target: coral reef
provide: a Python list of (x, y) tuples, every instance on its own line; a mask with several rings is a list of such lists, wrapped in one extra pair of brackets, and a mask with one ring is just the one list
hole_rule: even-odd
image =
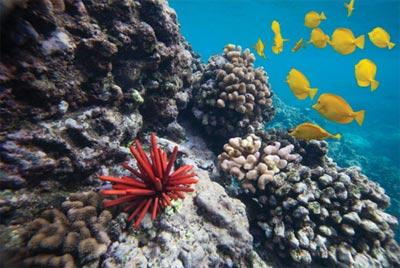
[[(282, 258), (290, 256), (294, 263), (308, 264), (319, 262), (332, 265), (370, 267), (375, 265), (386, 267), (400, 265), (400, 248), (395, 241), (392, 228), (398, 224), (397, 219), (383, 211), (389, 204), (389, 198), (385, 195), (384, 190), (365, 176), (356, 168), (340, 168), (330, 158), (326, 157), (326, 143), (315, 141), (299, 143), (283, 132), (272, 132), (271, 134), (259, 133), (260, 137), (252, 134), (244, 138), (232, 138), (224, 147), (224, 151), (219, 157), (221, 168), (225, 173), (240, 180), (245, 191), (245, 196), (251, 196), (256, 201), (258, 209), (252, 209), (254, 220), (264, 233), (265, 247), (276, 252)], [(299, 154), (313, 157), (313, 163), (299, 156)]]
[(70, 198), (62, 203), (62, 211), (55, 208), (46, 210), (42, 213), (40, 217), (29, 223), (25, 230), (26, 243), (26, 256), (23, 257), (23, 264), (27, 266), (42, 267), (48, 266), (53, 267), (97, 267), (101, 256), (105, 254), (111, 241), (106, 231), (108, 225), (113, 216), (108, 210), (100, 210), (101, 198), (96, 192), (84, 192), (71, 195)]
[[(338, 165), (343, 167), (354, 166), (361, 167), (362, 171), (370, 179), (377, 182), (386, 190), (386, 194), (390, 197), (391, 201), (388, 211), (399, 219), (400, 217), (400, 184), (397, 183), (400, 176), (400, 168), (397, 162), (392, 160), (397, 159), (396, 150), (390, 150), (392, 144), (398, 144), (400, 141), (399, 135), (391, 135), (388, 133), (396, 133), (398, 129), (392, 129), (395, 127), (388, 125), (386, 129), (378, 128), (374, 131), (370, 130), (368, 131), (360, 130), (349, 132), (342, 132), (342, 139), (340, 141), (329, 141), (329, 148), (327, 155), (335, 160)], [(273, 128), (282, 129), (289, 127), (293, 127), (301, 123), (309, 121), (315, 122), (322, 127), (326, 126), (326, 121), (320, 117), (312, 114), (310, 108), (302, 109), (285, 104), (277, 95), (273, 95), (273, 102), (276, 112), (276, 114), (271, 122), (265, 126), (268, 130)], [(396, 227), (396, 240), (400, 242), (400, 228)], [(370, 163), (380, 163), (378, 167)]]
[[(179, 110), (185, 108), (189, 100), (189, 96), (185, 89), (190, 87), (193, 72), (201, 67), (198, 60), (180, 34), (175, 12), (163, 1), (150, 0), (140, 1), (65, 1), (32, 0), (13, 3), (3, 1), (0, 55), (0, 99), (2, 104), (0, 108), (1, 188), (20, 188), (32, 182), (32, 178), (45, 178), (51, 169), (51, 177), (89, 177), (107, 157), (109, 163), (121, 162), (125, 158), (114, 150), (133, 138), (142, 127), (142, 118), (146, 126), (167, 135), (169, 131), (183, 130), (176, 122)], [(81, 120), (76, 117), (93, 111), (95, 115)], [(64, 128), (73, 128), (66, 133), (58, 130)], [(96, 122), (95, 126), (88, 122), (89, 126), (85, 125), (85, 120)], [(107, 136), (113, 144), (105, 144)]]
[(271, 96), (272, 95), (267, 75), (262, 68), (254, 68), (253, 63), (256, 57), (247, 49), (242, 52), (242, 47), (229, 44), (224, 48), (224, 55), (217, 55), (210, 58), (201, 77), (193, 84), (193, 106), (192, 110), (194, 115), (204, 127), (207, 133), (224, 139), (236, 136), (242, 136), (246, 134), (262, 128), (264, 122), (270, 121), (274, 113)]
[(148, 211), (151, 212), (151, 217), (153, 221), (162, 209), (171, 205), (171, 200), (183, 199), (185, 196), (185, 192), (191, 192), (194, 190), (189, 185), (197, 183), (196, 174), (192, 170), (193, 166), (189, 165), (184, 165), (176, 169), (174, 167), (178, 151), (178, 146), (174, 147), (172, 154), (168, 160), (166, 152), (157, 146), (157, 136), (152, 132), (151, 137), (150, 162), (149, 158), (144, 151), (139, 140), (135, 141), (136, 148), (132, 144), (129, 149), (137, 162), (138, 170), (133, 169), (127, 162), (123, 166), (132, 173), (130, 177), (123, 177), (119, 178), (108, 176), (100, 176), (100, 180), (112, 182), (112, 189), (102, 190), (102, 194), (106, 196), (111, 196), (115, 195), (119, 198), (103, 201), (104, 208), (125, 204), (124, 211), (129, 213), (128, 222), (132, 222), (136, 216), (136, 219), (133, 226), (138, 227)]
[[(0, 171), (0, 266), (25, 267), (267, 267), (265, 260), (271, 255), (271, 260), (285, 266), (400, 267), (400, 248), (394, 240), (393, 228), (398, 221), (384, 210), (390, 203), (382, 188), (372, 182), (356, 168), (341, 168), (327, 156), (328, 147), (325, 142), (300, 142), (280, 131), (262, 132), (263, 122), (270, 122), (275, 113), (267, 74), (263, 69), (254, 67), (255, 55), (234, 45), (227, 45), (222, 55), (213, 56), (206, 65), (201, 64), (199, 58), (180, 34), (176, 15), (165, 0), (115, 1), (69, 0), (28, 0), (18, 1), (0, 0)], [(307, 113), (287, 108), (277, 100), (280, 127), (293, 126)], [(203, 133), (202, 129), (216, 141), (228, 142), (219, 158), (220, 170), (215, 164), (216, 157), (203, 139), (193, 133)], [(163, 138), (150, 137), (150, 155), (146, 154), (139, 141), (132, 145), (129, 141), (150, 131), (157, 131)], [(230, 178), (243, 202), (228, 195), (225, 189), (212, 180), (223, 182), (224, 177)], [(81, 192), (94, 187), (117, 198), (104, 201), (101, 195), (94, 192)], [(101, 206), (124, 205), (115, 218)], [(176, 143), (166, 139), (185, 140), (178, 152)], [(126, 228), (131, 220), (141, 229)], [(101, 180), (110, 182), (101, 186), (97, 178), (102, 173)], [(198, 124), (190, 126), (193, 114)], [(106, 174), (123, 174), (120, 179)], [(130, 150), (137, 162), (128, 158)]]

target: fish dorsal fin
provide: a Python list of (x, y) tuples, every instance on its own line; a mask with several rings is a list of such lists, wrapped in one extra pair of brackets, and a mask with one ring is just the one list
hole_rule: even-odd
[(325, 93), (322, 95), (326, 95), (336, 99), (337, 100), (341, 102), (343, 102), (344, 105), (346, 105), (352, 110), (351, 106), (348, 103), (345, 99), (337, 95), (329, 93)]
[(292, 78), (292, 81), (295, 81), (302, 84), (305, 83), (307, 88), (308, 86), (309, 88), (309, 82), (305, 75), (301, 72), (298, 70), (294, 68), (293, 67), (290, 71), (290, 74)]
[(304, 123), (303, 124), (303, 125), (308, 126), (310, 126), (315, 127), (316, 125), (309, 121)]
[(353, 32), (349, 29), (348, 28), (341, 27), (339, 28), (338, 28), (334, 31), (339, 33), (340, 32), (341, 32), (353, 35), (354, 36)]
[(303, 73), (299, 71), (299, 70), (295, 68), (291, 68), (290, 73), (292, 73), (292, 75), (297, 75), (303, 79), (304, 78), (306, 78)]
[(347, 28), (341, 28), (343, 32), (344, 32), (353, 38), (355, 38), (354, 33), (352, 32), (353, 31)]
[(380, 27), (379, 27), (386, 39), (390, 40), (390, 36), (388, 32), (384, 29)]
[(373, 62), (369, 59), (364, 59), (366, 63), (370, 64), (373, 69), (375, 67), (376, 69), (376, 66), (374, 62)]
[(324, 33), (320, 28), (316, 28), (312, 30), (315, 31), (317, 33), (324, 34)]
[(302, 126), (314, 129), (319, 131), (323, 131), (321, 132), (326, 131), (318, 125), (311, 122), (306, 122), (300, 125), (302, 125)]

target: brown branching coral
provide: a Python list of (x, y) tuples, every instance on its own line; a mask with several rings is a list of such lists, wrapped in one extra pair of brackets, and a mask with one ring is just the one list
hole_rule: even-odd
[(111, 213), (106, 210), (100, 211), (101, 197), (94, 192), (72, 194), (70, 198), (62, 203), (62, 211), (55, 209), (49, 209), (44, 211), (41, 216), (30, 223), (25, 229), (25, 233), (27, 244), (26, 248), (28, 257), (24, 258), (23, 263), (28, 266), (55, 267), (59, 267), (96, 266), (100, 258), (106, 251), (111, 242), (106, 231), (107, 226), (112, 217)]
[(224, 138), (228, 138), (236, 136), (242, 136), (261, 128), (264, 121), (269, 121), (272, 117), (274, 113), (272, 106), (271, 92), (266, 73), (262, 68), (254, 68), (253, 63), (256, 57), (247, 49), (242, 52), (241, 47), (229, 44), (224, 47), (224, 54), (221, 56), (217, 55), (210, 58), (209, 62), (199, 81), (194, 85), (193, 96), (194, 94), (193, 111), (194, 116), (202, 123), (208, 133)]

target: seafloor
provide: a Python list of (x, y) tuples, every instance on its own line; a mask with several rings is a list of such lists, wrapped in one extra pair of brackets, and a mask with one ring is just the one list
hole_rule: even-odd
[[(400, 249), (394, 238), (397, 219), (385, 211), (391, 202), (383, 188), (366, 177), (358, 166), (340, 167), (327, 154), (330, 146), (324, 141), (301, 142), (288, 135), (285, 128), (263, 130), (283, 105), (273, 95), (266, 70), (254, 67), (255, 56), (247, 49), (229, 43), (205, 65), (181, 35), (177, 17), (166, 1), (148, 0), (133, 1), (49, 0), (0, 1), (1, 37), (0, 78), (0, 267), (291, 267), (400, 267)], [(105, 208), (102, 202), (111, 185), (99, 180), (99, 176), (132, 176), (120, 166), (127, 160), (139, 177), (149, 173), (161, 174), (173, 166), (163, 165), (162, 154), (148, 145), (150, 132), (158, 133), (158, 143), (172, 159), (177, 156), (176, 166), (192, 165), (198, 183), (191, 185), (195, 191), (183, 194), (182, 189), (189, 191), (185, 184), (165, 189), (166, 200), (154, 221), (144, 212), (135, 217), (136, 229), (129, 222), (129, 208)], [(135, 138), (140, 139), (153, 162), (153, 171), (136, 164), (129, 151)], [(181, 175), (180, 183), (194, 183)], [(153, 186), (146, 178), (139, 185)], [(147, 159), (138, 148), (141, 160)]]

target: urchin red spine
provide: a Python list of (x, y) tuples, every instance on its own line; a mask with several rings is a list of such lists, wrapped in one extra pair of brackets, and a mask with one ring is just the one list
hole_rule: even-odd
[(151, 139), (150, 159), (145, 153), (139, 140), (135, 140), (135, 145), (130, 145), (130, 150), (137, 162), (138, 170), (136, 170), (126, 163), (122, 166), (131, 172), (131, 176), (124, 176), (119, 178), (110, 176), (100, 176), (100, 180), (112, 182), (112, 189), (102, 191), (102, 195), (115, 195), (119, 197), (111, 200), (105, 200), (103, 203), (104, 207), (109, 207), (124, 204), (123, 210), (129, 214), (128, 222), (134, 221), (134, 226), (137, 228), (147, 212), (150, 211), (152, 220), (154, 220), (162, 209), (171, 205), (171, 200), (185, 197), (185, 192), (191, 192), (195, 190), (189, 185), (197, 183), (196, 174), (192, 172), (193, 166), (189, 165), (185, 165), (175, 170), (173, 170), (179, 147), (175, 146), (171, 155), (168, 160), (167, 153), (157, 146), (157, 136), (152, 132)]

